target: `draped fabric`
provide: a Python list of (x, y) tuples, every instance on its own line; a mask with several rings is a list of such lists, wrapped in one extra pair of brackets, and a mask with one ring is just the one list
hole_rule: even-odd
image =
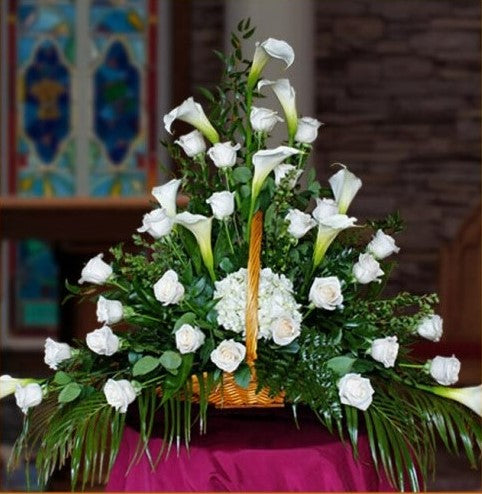
[[(317, 422), (312, 420), (300, 420), (300, 431), (290, 418), (266, 414), (252, 416), (231, 414), (209, 416), (208, 431), (206, 435), (193, 434), (189, 452), (182, 445), (178, 456), (174, 445), (167, 459), (162, 459), (153, 472), (146, 454), (127, 471), (136, 448), (139, 434), (128, 426), (125, 431), (123, 441), (106, 490), (111, 492), (118, 491), (137, 492), (148, 491), (152, 492), (241, 491), (245, 492), (262, 491), (392, 491), (384, 475), (378, 476), (372, 463), (366, 436), (362, 435), (359, 440), (359, 459), (354, 461), (349, 443), (343, 444), (336, 435), (332, 435)], [(161, 447), (161, 439), (155, 438), (149, 442), (150, 455), (155, 459)]]

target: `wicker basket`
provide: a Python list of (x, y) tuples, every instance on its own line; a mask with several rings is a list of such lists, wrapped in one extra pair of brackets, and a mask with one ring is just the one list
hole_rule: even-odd
[[(251, 378), (248, 388), (243, 388), (237, 385), (232, 373), (223, 373), (222, 381), (209, 395), (208, 402), (218, 408), (257, 408), (280, 407), (284, 406), (284, 393), (271, 397), (268, 388), (263, 388), (257, 394), (256, 391), (258, 386), (254, 362), (257, 358), (258, 310), (258, 292), (261, 268), (260, 263), (261, 246), (263, 225), (263, 217), (262, 212), (258, 211), (253, 218), (251, 229), (248, 264), (247, 269), (247, 293), (246, 316), (246, 359), (251, 371)], [(193, 375), (192, 402), (199, 402), (199, 383), (197, 377)]]

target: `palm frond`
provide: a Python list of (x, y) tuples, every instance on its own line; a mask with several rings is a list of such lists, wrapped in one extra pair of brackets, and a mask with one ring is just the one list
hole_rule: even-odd
[[(472, 411), (453, 401), (401, 383), (393, 383), (389, 386), (383, 382), (378, 382), (372, 404), (363, 414), (370, 449), (375, 468), (380, 473), (380, 465), (393, 486), (402, 492), (408, 488), (415, 491), (425, 488), (425, 483), (429, 474), (433, 474), (435, 469), (435, 456), (438, 437), (451, 453), (456, 454), (465, 453), (472, 467), (476, 468), (477, 464), (476, 450), (481, 448), (481, 431), (480, 420)], [(346, 405), (344, 411), (346, 428), (356, 457), (359, 432), (358, 410)]]
[(54, 394), (41, 405), (30, 412), (25, 421), (23, 430), (16, 443), (8, 466), (12, 469), (22, 456), (28, 458), (37, 450), (36, 463), (39, 487), (43, 489), (54, 471), (66, 464), (67, 460), (71, 457), (71, 480), (73, 490), (80, 481), (83, 489), (89, 481), (92, 486), (95, 481), (106, 482), (119, 448), (126, 416), (117, 412), (108, 405), (101, 392), (95, 392), (79, 402), (59, 405)]

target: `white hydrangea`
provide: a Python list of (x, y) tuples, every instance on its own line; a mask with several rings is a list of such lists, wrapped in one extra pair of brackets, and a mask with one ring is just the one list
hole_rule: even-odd
[[(281, 317), (289, 314), (295, 324), (300, 325), (302, 320), (302, 316), (299, 310), (300, 306), (296, 301), (293, 295), (293, 286), (291, 281), (283, 275), (276, 274), (269, 268), (263, 268), (260, 276), (258, 317), (259, 325), (258, 338), (268, 339), (272, 337), (272, 329), (275, 322)], [(219, 299), (216, 305), (218, 323), (226, 329), (245, 335), (246, 285), (247, 270), (243, 268), (221, 280), (215, 283), (214, 299)]]

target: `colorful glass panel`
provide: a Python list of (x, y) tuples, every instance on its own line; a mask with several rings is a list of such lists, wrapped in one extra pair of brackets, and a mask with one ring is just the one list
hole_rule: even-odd
[(92, 76), (94, 83), (94, 118), (95, 136), (91, 138), (89, 147), (90, 187), (90, 194), (94, 196), (125, 196), (145, 194), (147, 186), (147, 177), (149, 165), (149, 149), (152, 145), (147, 127), (149, 120), (146, 115), (145, 97), (148, 92), (146, 72), (148, 68), (148, 17), (148, 0), (125, 0), (121, 3), (115, 0), (92, 0), (90, 10), (90, 17), (92, 48), (92, 61), (96, 68)]
[(48, 40), (41, 43), (36, 50), (33, 62), (28, 65), (24, 78), (25, 84), (24, 121), (24, 132), (32, 140), (39, 158), (46, 164), (50, 164), (55, 158), (61, 143), (69, 132), (70, 112), (69, 98), (70, 88), (70, 74), (61, 61), (55, 44)]
[(61, 0), (54, 2), (43, 2), (35, 0), (18, 0), (16, 12), (17, 21), (16, 32), (16, 72), (13, 76), (15, 80), (17, 109), (15, 113), (17, 134), (15, 138), (16, 152), (13, 157), (16, 171), (16, 192), (23, 196), (71, 196), (76, 192), (75, 175), (75, 161), (71, 158), (75, 151), (75, 141), (72, 134), (72, 113), (71, 100), (73, 63), (75, 63), (75, 20), (76, 6), (74, 0)]
[(140, 125), (140, 94), (139, 74), (135, 67), (130, 63), (127, 51), (121, 42), (117, 41), (110, 46), (105, 56), (104, 62), (100, 65), (95, 74), (94, 106), (95, 116), (95, 132), (104, 145), (109, 158), (115, 166), (123, 161), (132, 142), (138, 134)]
[(33, 239), (17, 243), (17, 267), (16, 271), (17, 283), (15, 284), (17, 304), (15, 318), (15, 326), (25, 329), (34, 328), (56, 327), (58, 322), (59, 304), (58, 268), (51, 249), (47, 243)]

